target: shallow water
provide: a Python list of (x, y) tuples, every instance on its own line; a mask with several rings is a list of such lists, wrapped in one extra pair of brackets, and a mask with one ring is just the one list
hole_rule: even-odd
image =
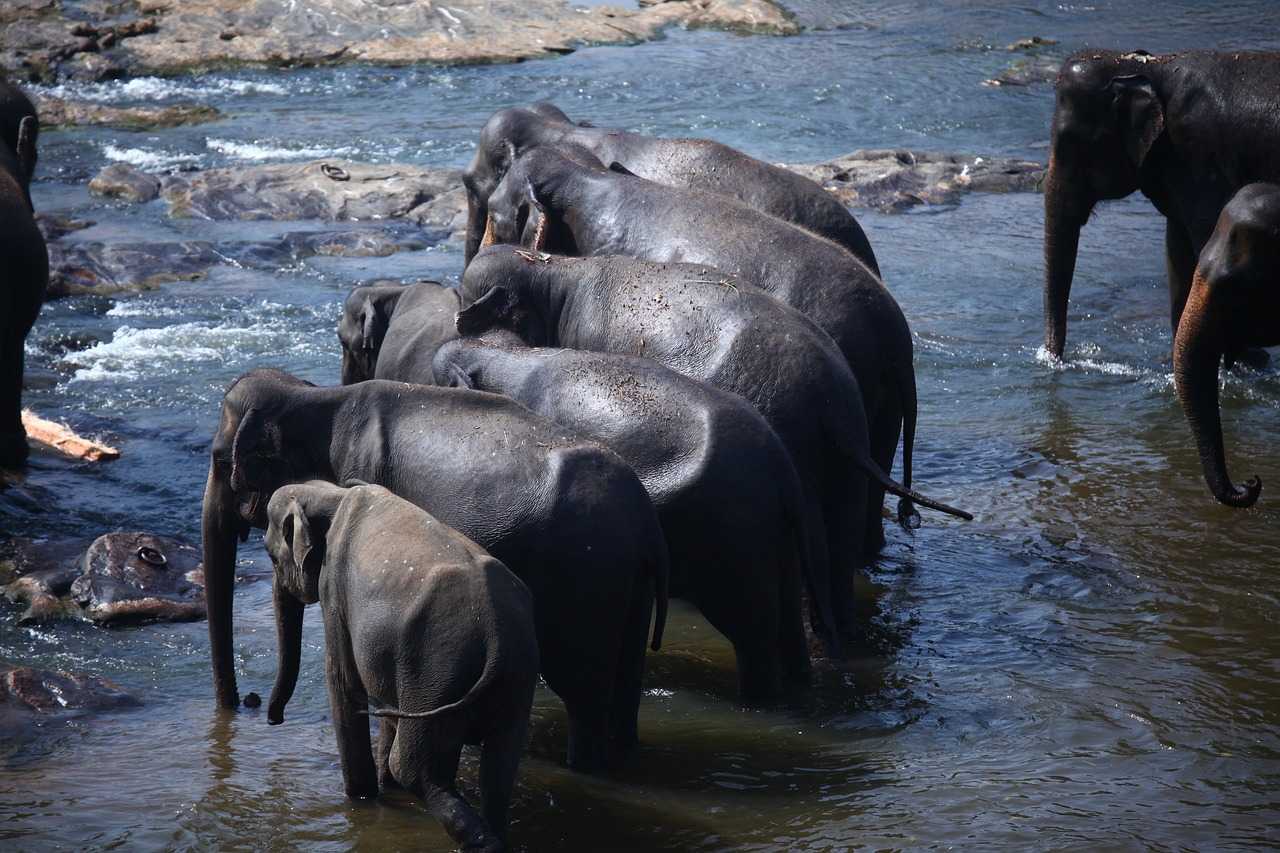
[[(1255, 510), (1229, 511), (1209, 499), (1172, 387), (1160, 217), (1140, 198), (1104, 205), (1084, 232), (1065, 365), (1040, 360), (1041, 197), (1008, 194), (894, 216), (858, 213), (915, 334), (921, 407), (914, 476), (922, 489), (979, 516), (965, 525), (930, 514), (914, 536), (895, 529), (870, 579), (872, 644), (847, 670), (820, 669), (815, 690), (790, 710), (762, 712), (736, 708), (730, 650), (695, 613), (678, 606), (664, 651), (651, 657), (639, 756), (616, 776), (592, 780), (561, 768), (565, 716), (552, 695), (542, 692), (514, 813), (513, 838), (522, 850), (914, 848), (937, 844), (1063, 848), (1270, 846), (1280, 841), (1280, 602), (1273, 577), (1280, 559), (1279, 373), (1231, 372), (1222, 399), (1233, 472), (1269, 483)], [(1021, 57), (1002, 46), (1031, 34), (1060, 40), (1044, 54), (1061, 57), (1082, 45), (1163, 50), (1196, 46), (1280, 48), (1280, 11), (1274, 3), (814, 2), (794, 3), (799, 20), (832, 28), (785, 40), (683, 31), (646, 46), (585, 49), (560, 59), (499, 67), (254, 71), (69, 87), (69, 94), (123, 104), (194, 98), (227, 114), (215, 124), (161, 131), (82, 130), (44, 134), (36, 206), (97, 221), (71, 238), (110, 241), (236, 238), (303, 227), (293, 223), (211, 223), (165, 219), (158, 204), (126, 207), (88, 196), (82, 183), (113, 159), (161, 169), (322, 157), (464, 165), (481, 122), (498, 107), (551, 97), (573, 117), (655, 133), (709, 135), (776, 161), (808, 161), (879, 145), (1044, 158), (1053, 96), (1049, 85), (989, 90), (978, 85)], [(285, 726), (269, 729), (261, 712), (214, 713), (204, 623), (107, 631), (81, 624), (18, 629), (15, 608), (0, 604), (0, 658), (107, 675), (142, 696), (143, 709), (46, 725), (32, 741), (0, 745), (0, 838), (7, 847), (449, 849), (447, 837), (407, 798), (357, 804), (344, 800), (323, 685), (319, 614), (308, 613), (303, 675)], [(355, 281), (459, 273), (457, 245), (384, 258), (312, 258), (278, 271), (219, 266), (206, 278), (127, 298), (72, 298), (47, 305), (29, 342), (33, 408), (121, 446), (123, 461), (88, 467), (37, 454), (26, 483), (0, 495), (0, 530), (23, 535), (94, 534), (117, 527), (199, 538), (199, 501), (222, 388), (244, 369), (273, 364), (320, 383), (338, 379), (337, 306)], [(256, 536), (243, 548), (235, 630), (242, 691), (267, 691), (275, 670), (267, 559)]]

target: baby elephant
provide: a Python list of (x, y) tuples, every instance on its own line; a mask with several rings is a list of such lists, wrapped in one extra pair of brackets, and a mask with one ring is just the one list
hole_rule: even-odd
[[(314, 480), (277, 489), (269, 502), (266, 547), (275, 565), (274, 589), (280, 662), (268, 712), (268, 723), (279, 724), (298, 679), (303, 606), (321, 601), (325, 629), (327, 683), (346, 791), (352, 797), (376, 796), (380, 783), (396, 782), (420, 797), (453, 839), (468, 849), (496, 850), (504, 848), (508, 808), (526, 735), (539, 664), (531, 593), (505, 566), (467, 538), (381, 486), (363, 485), (348, 489)], [(455, 779), (463, 744), (482, 744), (480, 771), (483, 820), (456, 790)], [(368, 715), (382, 718), (376, 769), (371, 748)]]
[(1218, 398), (1218, 366), (1223, 360), (1229, 368), (1246, 348), (1280, 345), (1280, 184), (1255, 183), (1243, 187), (1222, 210), (1214, 231), (1200, 255), (1188, 298), (1176, 331), (1174, 345), (1174, 373), (1177, 392), (1194, 435), (1208, 487), (1219, 502), (1236, 508), (1254, 505), (1262, 488), (1260, 478), (1249, 478), (1242, 487), (1233, 484), (1226, 467)]

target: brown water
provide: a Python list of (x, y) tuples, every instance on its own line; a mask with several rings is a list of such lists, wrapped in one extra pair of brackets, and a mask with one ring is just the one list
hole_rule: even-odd
[[(866, 586), (870, 642), (848, 668), (819, 667), (813, 691), (782, 711), (744, 711), (735, 706), (731, 652), (698, 616), (680, 605), (663, 651), (651, 657), (640, 754), (618, 774), (594, 779), (563, 770), (564, 716), (553, 695), (541, 693), (514, 811), (513, 840), (523, 850), (736, 850), (957, 847), (1216, 849), (1280, 844), (1280, 600), (1275, 589), (1280, 562), (1280, 377), (1274, 369), (1228, 374), (1223, 401), (1232, 471), (1267, 483), (1255, 510), (1229, 511), (1208, 498), (1171, 383), (1161, 219), (1139, 198), (1104, 206), (1085, 231), (1063, 367), (1040, 360), (1041, 200), (1035, 195), (971, 196), (957, 207), (860, 217), (916, 335), (921, 412), (915, 480), (932, 495), (972, 510), (979, 520), (960, 525), (931, 514), (913, 537), (895, 529)], [(880, 145), (1043, 157), (1053, 93), (1047, 85), (990, 91), (977, 85), (1019, 57), (997, 48), (1024, 35), (1054, 36), (1057, 57), (1083, 44), (1159, 50), (1191, 46), (1280, 47), (1280, 13), (1273, 2), (1228, 3), (805, 3), (802, 18), (845, 26), (784, 41), (692, 32), (640, 47), (585, 50), (555, 61), (475, 69), (350, 69), (228, 74), (88, 86), (77, 93), (120, 103), (184, 94), (214, 103), (229, 115), (215, 125), (153, 132), (71, 131), (44, 135), (36, 205), (96, 219), (85, 240), (235, 238), (289, 226), (167, 221), (156, 207), (118, 207), (87, 196), (82, 181), (111, 159), (209, 165), (313, 156), (462, 164), (481, 121), (498, 106), (552, 96), (573, 116), (660, 133), (711, 135), (773, 159), (808, 160)], [(0, 605), (0, 659), (107, 674), (146, 702), (140, 710), (48, 723), (29, 740), (0, 745), (0, 842), (5, 848), (448, 849), (448, 839), (414, 802), (396, 794), (368, 804), (344, 799), (324, 690), (319, 613), (308, 613), (303, 674), (286, 726), (268, 729), (263, 713), (213, 711), (204, 624), (104, 630), (81, 624), (19, 629), (14, 608)], [(32, 365), (49, 383), (30, 395), (36, 409), (114, 438), (126, 460), (91, 468), (37, 456), (27, 485), (0, 495), (0, 529), (27, 535), (84, 534), (125, 526), (199, 539), (199, 501), (221, 387), (249, 366), (277, 365), (319, 382), (337, 381), (337, 305), (353, 282), (378, 276), (457, 275), (461, 253), (449, 247), (376, 259), (312, 259), (281, 270), (216, 269), (208, 279), (122, 299), (77, 298), (48, 306), (30, 343)], [(275, 671), (269, 584), (249, 579), (236, 592), (240, 689), (267, 692)], [(268, 567), (258, 537), (241, 549), (244, 575), (260, 578)], [(74, 334), (99, 343), (67, 355), (59, 342)], [(474, 759), (466, 760), (462, 784), (474, 788)]]

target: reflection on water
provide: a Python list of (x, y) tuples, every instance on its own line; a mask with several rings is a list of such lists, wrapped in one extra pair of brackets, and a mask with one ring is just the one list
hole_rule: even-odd
[[(1065, 364), (1040, 358), (1041, 198), (1031, 195), (967, 197), (959, 206), (860, 216), (915, 333), (921, 406), (914, 477), (928, 493), (976, 512), (978, 521), (961, 525), (931, 514), (913, 536), (891, 529), (885, 554), (861, 585), (868, 628), (851, 663), (817, 665), (812, 692), (775, 711), (736, 708), (731, 649), (685, 605), (676, 605), (663, 653), (651, 656), (639, 755), (616, 775), (592, 779), (562, 769), (566, 719), (555, 697), (540, 691), (511, 830), (521, 849), (824, 849), (837, 846), (1220, 847), (1274, 841), (1280, 773), (1280, 678), (1277, 635), (1280, 504), (1274, 437), (1280, 433), (1280, 372), (1235, 370), (1226, 376), (1222, 407), (1233, 471), (1261, 474), (1268, 486), (1256, 509), (1233, 512), (1210, 501), (1171, 384), (1161, 219), (1139, 198), (1103, 206), (1084, 232)], [(103, 129), (43, 134), (38, 208), (69, 211), (98, 223), (76, 240), (252, 239), (302, 225), (165, 220), (157, 206), (128, 207), (87, 196), (81, 183), (112, 159), (207, 166), (281, 160), (312, 149), (368, 160), (462, 165), (487, 114), (502, 105), (552, 97), (573, 116), (664, 134), (709, 134), (776, 160), (812, 160), (861, 147), (896, 146), (1043, 157), (1052, 98), (1046, 85), (988, 90), (978, 85), (1017, 59), (1004, 45), (1033, 34), (1058, 40), (1041, 53), (1059, 57), (1084, 45), (1166, 49), (1218, 45), (1280, 48), (1280, 12), (1271, 2), (1166, 3), (1154, 21), (1148, 4), (835, 2), (796, 0), (797, 19), (825, 29), (788, 40), (678, 31), (649, 46), (585, 49), (553, 61), (484, 68), (336, 68), (73, 85), (64, 94), (124, 104), (194, 97), (226, 114), (214, 125), (140, 133)], [(0, 751), (0, 840), (21, 847), (449, 849), (447, 837), (403, 794), (358, 804), (344, 800), (324, 688), (319, 613), (308, 613), (300, 685), (285, 726), (268, 728), (262, 711), (213, 711), (204, 624), (106, 630), (86, 625), (17, 628), (15, 608), (0, 604), (0, 658), (107, 675), (143, 698), (141, 710), (53, 721)], [(89, 467), (37, 453), (26, 481), (0, 494), (0, 529), (20, 535), (86, 535), (124, 527), (196, 539), (207, 452), (222, 389), (250, 366), (277, 365), (318, 383), (336, 381), (339, 362), (334, 326), (342, 296), (359, 279), (458, 275), (461, 255), (448, 246), (382, 258), (311, 258), (282, 270), (215, 267), (207, 278), (124, 299), (80, 297), (48, 305), (29, 343), (33, 407), (123, 447), (123, 462)], [(267, 692), (275, 671), (274, 625), (260, 536), (243, 546), (235, 639), (243, 691)], [(466, 756), (461, 784), (474, 797), (475, 755)]]

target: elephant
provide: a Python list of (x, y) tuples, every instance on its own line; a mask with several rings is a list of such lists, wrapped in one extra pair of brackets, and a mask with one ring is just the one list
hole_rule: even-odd
[[(278, 674), (268, 706), (268, 723), (278, 726), (298, 681), (304, 606), (319, 602), (323, 616), (328, 693), (346, 793), (354, 799), (377, 796), (381, 784), (395, 783), (418, 796), (454, 840), (469, 850), (504, 850), (509, 806), (524, 746), (539, 668), (533, 600), (528, 588), (488, 552), (418, 507), (378, 485), (347, 488), (317, 481), (277, 488), (268, 502), (265, 544), (275, 567), (273, 591), (279, 646)], [(483, 819), (454, 787), (463, 744), (481, 745), (479, 776)], [(381, 718), (376, 766), (367, 715)]]
[[(341, 380), (344, 385), (375, 378), (404, 379), (401, 373), (419, 363), (429, 364), (436, 349), (443, 343), (457, 337), (453, 319), (459, 307), (458, 292), (437, 282), (424, 280), (407, 286), (365, 286), (355, 288), (347, 297), (337, 331), (343, 352)], [(386, 346), (383, 340), (389, 336), (392, 343)]]
[(538, 146), (570, 144), (582, 147), (604, 163), (618, 162), (633, 173), (662, 185), (711, 191), (808, 230), (849, 250), (879, 276), (878, 262), (863, 229), (849, 210), (819, 185), (787, 169), (762, 161), (717, 142), (704, 139), (668, 139), (574, 123), (550, 102), (540, 102), (529, 108), (508, 108), (497, 111), (484, 125), (473, 160), (463, 173), (468, 205), (465, 263), (469, 263), (478, 250), (486, 227), (488, 200), (514, 161), (523, 153)]
[(1166, 219), (1165, 248), (1172, 328), (1177, 331), (1200, 253), (1210, 238), (1223, 207), (1240, 188), (1252, 182), (1280, 181), (1280, 53), (1194, 51), (1164, 55), (1087, 50), (1067, 58), (1057, 77), (1049, 169), (1044, 184), (1045, 350), (1060, 359), (1065, 347), (1068, 302), (1081, 231), (1098, 201), (1122, 198), (1140, 189)]
[[(910, 487), (917, 407), (912, 334), (902, 310), (875, 273), (849, 252), (796, 226), (706, 191), (667, 187), (632, 175), (616, 165), (608, 168), (578, 150), (540, 146), (519, 157), (489, 200), (490, 240), (504, 243), (524, 242), (554, 254), (587, 255), (626, 255), (653, 262), (684, 262), (708, 265), (755, 285), (808, 316), (836, 341), (858, 381), (870, 431), (871, 455), (882, 470), (890, 471), (900, 436), (903, 442), (903, 485)], [(877, 553), (883, 544), (883, 486), (873, 478), (868, 484), (866, 511), (867, 550)], [(908, 501), (899, 506), (899, 521), (906, 527), (919, 523)], [(538, 212), (536, 230), (529, 234), (534, 211)]]
[(0, 80), (0, 267), (6, 271), (0, 286), (0, 469), (15, 469), (24, 465), (28, 456), (26, 433), (21, 420), (25, 340), (40, 311), (48, 284), (48, 254), (42, 234), (36, 224), (30, 194), (30, 183), (36, 164), (36, 142), (39, 124), (34, 108), (20, 90)]
[(514, 402), (497, 395), (376, 380), (346, 386), (317, 387), (281, 371), (260, 368), (241, 376), (225, 393), (202, 506), (203, 558), (215, 691), (219, 706), (234, 709), (238, 700), (231, 645), (233, 581), (237, 538), (266, 525), (266, 498), (282, 485), (312, 479), (382, 485), (470, 538), (514, 571), (534, 594), (542, 670), (549, 687), (565, 702), (569, 723), (568, 763), (577, 770), (596, 771), (635, 747), (647, 634), (657, 598), (652, 645), (658, 648), (666, 616), (668, 556), (656, 513), (636, 475), (612, 452), (546, 421)]
[(690, 379), (650, 359), (609, 353), (503, 345), (475, 339), (458, 339), (441, 346), (434, 361), (434, 383), (503, 394), (556, 423), (610, 447), (636, 472), (652, 499), (667, 541), (671, 565), (670, 594), (692, 600), (712, 625), (730, 640), (736, 652), (740, 699), (747, 704), (767, 703), (780, 697), (786, 684), (808, 684), (809, 658), (802, 613), (801, 578), (809, 575), (803, 490), (788, 453), (766, 421), (741, 397)]
[(702, 265), (653, 263), (620, 256), (577, 258), (535, 254), (510, 246), (493, 246), (481, 251), (464, 272), (458, 332), (470, 337), (498, 327), (515, 333), (530, 346), (556, 346), (648, 357), (686, 376), (743, 397), (763, 416), (787, 448), (803, 485), (810, 542), (809, 585), (813, 626), (832, 646), (837, 629), (852, 627), (853, 572), (861, 565), (867, 477), (874, 478), (893, 493), (960, 517), (972, 517), (894, 483), (870, 457), (867, 427), (858, 384), (834, 343), (808, 318), (739, 279)]
[(1244, 348), (1280, 345), (1280, 295), (1275, 286), (1280, 277), (1280, 184), (1255, 183), (1244, 186), (1226, 205), (1209, 240), (1201, 252), (1189, 295), (1175, 334), (1173, 352), (1175, 387), (1197, 444), (1206, 483), (1217, 501), (1232, 507), (1247, 507), (1256, 503), (1262, 487), (1260, 478), (1252, 477), (1241, 487), (1235, 486), (1227, 472), (1218, 402), (1218, 365), (1224, 360), (1229, 368)]

